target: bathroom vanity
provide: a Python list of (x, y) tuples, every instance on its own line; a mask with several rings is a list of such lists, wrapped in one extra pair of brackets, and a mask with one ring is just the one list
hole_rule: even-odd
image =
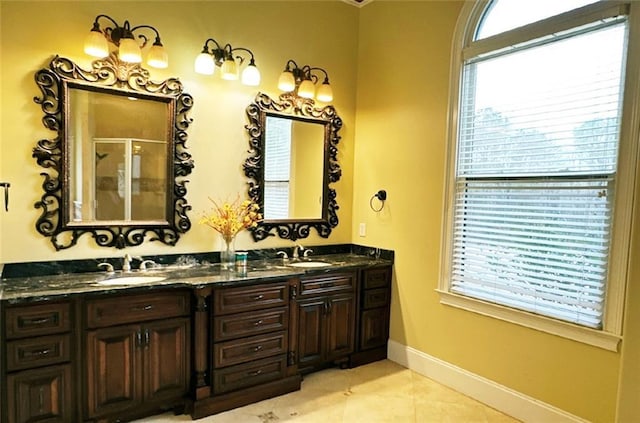
[(247, 273), (221, 270), (218, 265), (148, 270), (139, 284), (135, 278), (143, 273), (109, 275), (97, 273), (5, 279), (0, 286), (2, 309), (0, 379), (3, 383), (0, 420), (12, 423), (35, 422), (94, 422), (125, 421), (170, 410), (198, 418), (299, 389), (303, 374), (330, 366), (352, 367), (385, 358), (388, 335), (392, 261), (353, 254), (337, 254), (314, 258), (320, 267), (295, 267), (281, 260), (250, 262)]

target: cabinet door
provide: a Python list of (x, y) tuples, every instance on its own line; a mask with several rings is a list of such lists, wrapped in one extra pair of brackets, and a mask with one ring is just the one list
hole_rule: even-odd
[(143, 328), (143, 337), (146, 387), (145, 400), (170, 402), (172, 400), (181, 398), (188, 392), (189, 322), (189, 318), (176, 318), (145, 324)]
[(329, 296), (327, 302), (327, 361), (350, 354), (354, 351), (355, 341), (355, 297), (353, 294)]
[(378, 347), (386, 345), (389, 335), (389, 311), (387, 307), (368, 310), (363, 312), (361, 318), (361, 322), (360, 343), (359, 348), (362, 350)]
[(72, 416), (71, 377), (70, 365), (48, 367), (11, 374), (7, 377), (8, 397), (8, 423), (35, 423), (39, 422), (56, 423), (70, 423), (74, 421)]
[(142, 351), (140, 347), (142, 338), (139, 325), (129, 325), (96, 330), (87, 332), (87, 384), (86, 388), (87, 396), (87, 410), (89, 418), (111, 413), (115, 413), (138, 406), (142, 401)]
[(318, 364), (323, 361), (323, 326), (325, 318), (326, 308), (326, 304), (325, 297), (299, 301), (297, 305), (298, 311), (298, 347), (297, 354), (299, 367), (301, 368)]

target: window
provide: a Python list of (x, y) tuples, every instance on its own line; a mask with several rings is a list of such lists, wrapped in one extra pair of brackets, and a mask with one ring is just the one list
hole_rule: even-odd
[(291, 131), (292, 120), (276, 118), (271, 116), (266, 116), (265, 133), (269, 137), (265, 142), (265, 155), (264, 198), (269, 200), (264, 202), (264, 218), (269, 220), (278, 219), (287, 219), (289, 215), (290, 166), (288, 165), (291, 161)]
[(615, 350), (619, 337), (627, 252), (633, 160), (619, 153), (636, 149), (625, 144), (624, 97), (630, 5), (578, 0), (563, 2), (537, 1), (535, 12), (523, 10), (520, 0), (496, 0), (469, 10), (469, 25), (457, 35), (467, 40), (457, 52), (462, 59), (454, 62), (460, 79), (453, 86), (451, 141), (447, 198), (447, 222), (444, 238), (445, 251), (440, 289), (443, 302), (581, 340)]

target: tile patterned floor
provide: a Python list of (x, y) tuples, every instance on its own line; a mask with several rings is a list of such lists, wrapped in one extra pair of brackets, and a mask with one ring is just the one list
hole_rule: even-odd
[[(198, 420), (199, 423), (277, 423), (284, 422), (307, 423), (409, 423), (516, 423), (516, 420), (390, 361), (386, 360), (348, 370), (330, 369), (305, 376), (300, 391), (267, 400)], [(189, 416), (174, 416), (169, 413), (137, 421), (139, 423), (166, 423), (191, 421)]]

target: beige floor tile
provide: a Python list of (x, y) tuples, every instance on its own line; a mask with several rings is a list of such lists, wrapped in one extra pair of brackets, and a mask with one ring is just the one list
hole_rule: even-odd
[[(440, 384), (387, 360), (351, 369), (329, 369), (304, 376), (301, 390), (201, 419), (198, 423), (396, 423), (518, 423), (514, 419)], [(137, 421), (139, 423), (170, 423), (191, 421), (189, 416), (174, 416), (169, 413)]]

